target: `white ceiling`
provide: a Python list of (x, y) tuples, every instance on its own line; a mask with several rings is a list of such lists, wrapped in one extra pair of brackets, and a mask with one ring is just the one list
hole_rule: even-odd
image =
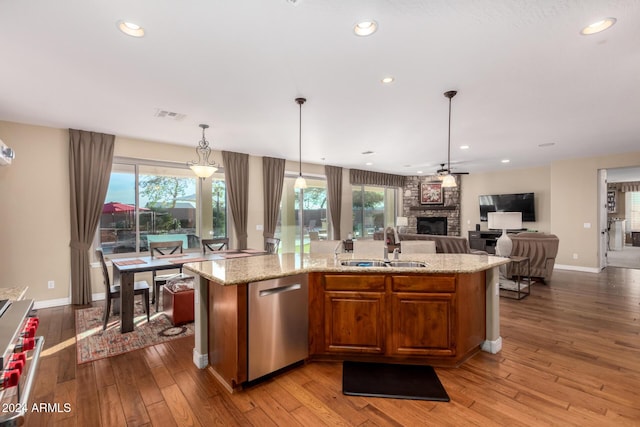
[[(302, 95), (308, 99), (302, 110), (302, 160), (308, 162), (411, 175), (434, 172), (447, 158), (448, 101), (442, 92), (459, 90), (452, 103), (451, 156), (453, 170), (474, 172), (542, 165), (557, 159), (637, 151), (640, 129), (640, 1), (636, 0), (350, 0), (263, 0), (226, 1), (98, 0), (1, 0), (0, 9), (0, 120), (111, 133), (120, 136), (195, 146), (201, 137), (200, 122), (211, 125), (206, 136), (214, 148), (298, 160), (298, 106), (293, 99)], [(587, 37), (578, 33), (585, 25), (608, 16), (618, 20), (608, 31)], [(115, 24), (122, 19), (135, 22), (146, 28), (146, 37), (138, 39), (120, 33)], [(374, 18), (380, 29), (371, 37), (356, 37), (351, 29), (362, 18)], [(186, 115), (181, 121), (153, 117), (157, 108)], [(384, 86), (379, 80), (390, 74), (396, 82)], [(460, 151), (461, 144), (468, 144), (471, 149)]]

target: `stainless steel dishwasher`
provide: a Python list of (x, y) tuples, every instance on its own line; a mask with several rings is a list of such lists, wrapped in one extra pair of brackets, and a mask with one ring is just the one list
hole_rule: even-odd
[(308, 354), (308, 286), (306, 274), (248, 283), (248, 380), (250, 381), (307, 358)]

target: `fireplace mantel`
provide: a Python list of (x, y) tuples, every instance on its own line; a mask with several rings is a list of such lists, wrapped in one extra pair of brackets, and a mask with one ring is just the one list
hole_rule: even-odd
[(437, 210), (455, 210), (459, 207), (455, 206), (451, 205), (452, 206), (419, 206), (409, 207), (410, 212), (411, 211), (418, 211)]

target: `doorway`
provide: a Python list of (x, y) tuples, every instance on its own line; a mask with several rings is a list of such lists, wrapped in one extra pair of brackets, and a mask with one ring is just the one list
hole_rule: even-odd
[(600, 226), (604, 225), (606, 241), (605, 252), (605, 266), (640, 269), (640, 246), (635, 246), (632, 237), (640, 231), (640, 167), (610, 168), (605, 171), (606, 177), (604, 185), (600, 183), (600, 194), (604, 199), (604, 203), (600, 203), (600, 207), (605, 209), (600, 215)]

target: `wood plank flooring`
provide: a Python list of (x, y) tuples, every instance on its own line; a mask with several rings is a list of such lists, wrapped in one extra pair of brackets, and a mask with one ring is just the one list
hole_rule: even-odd
[(504, 349), (496, 355), (481, 352), (458, 368), (436, 370), (452, 401), (447, 403), (345, 396), (341, 392), (341, 364), (312, 362), (233, 395), (224, 390), (206, 371), (196, 369), (192, 362), (193, 338), (186, 338), (87, 364), (77, 365), (75, 351), (74, 307), (64, 307), (40, 310), (40, 334), (45, 335), (46, 345), (32, 397), (32, 402), (70, 404), (71, 412), (47, 413), (28, 413), (27, 426), (260, 426), (464, 426), (468, 425), (543, 426), (640, 426), (640, 270), (609, 267), (601, 274), (555, 271), (549, 285), (535, 284), (531, 295), (521, 301), (501, 298), (501, 328)]

